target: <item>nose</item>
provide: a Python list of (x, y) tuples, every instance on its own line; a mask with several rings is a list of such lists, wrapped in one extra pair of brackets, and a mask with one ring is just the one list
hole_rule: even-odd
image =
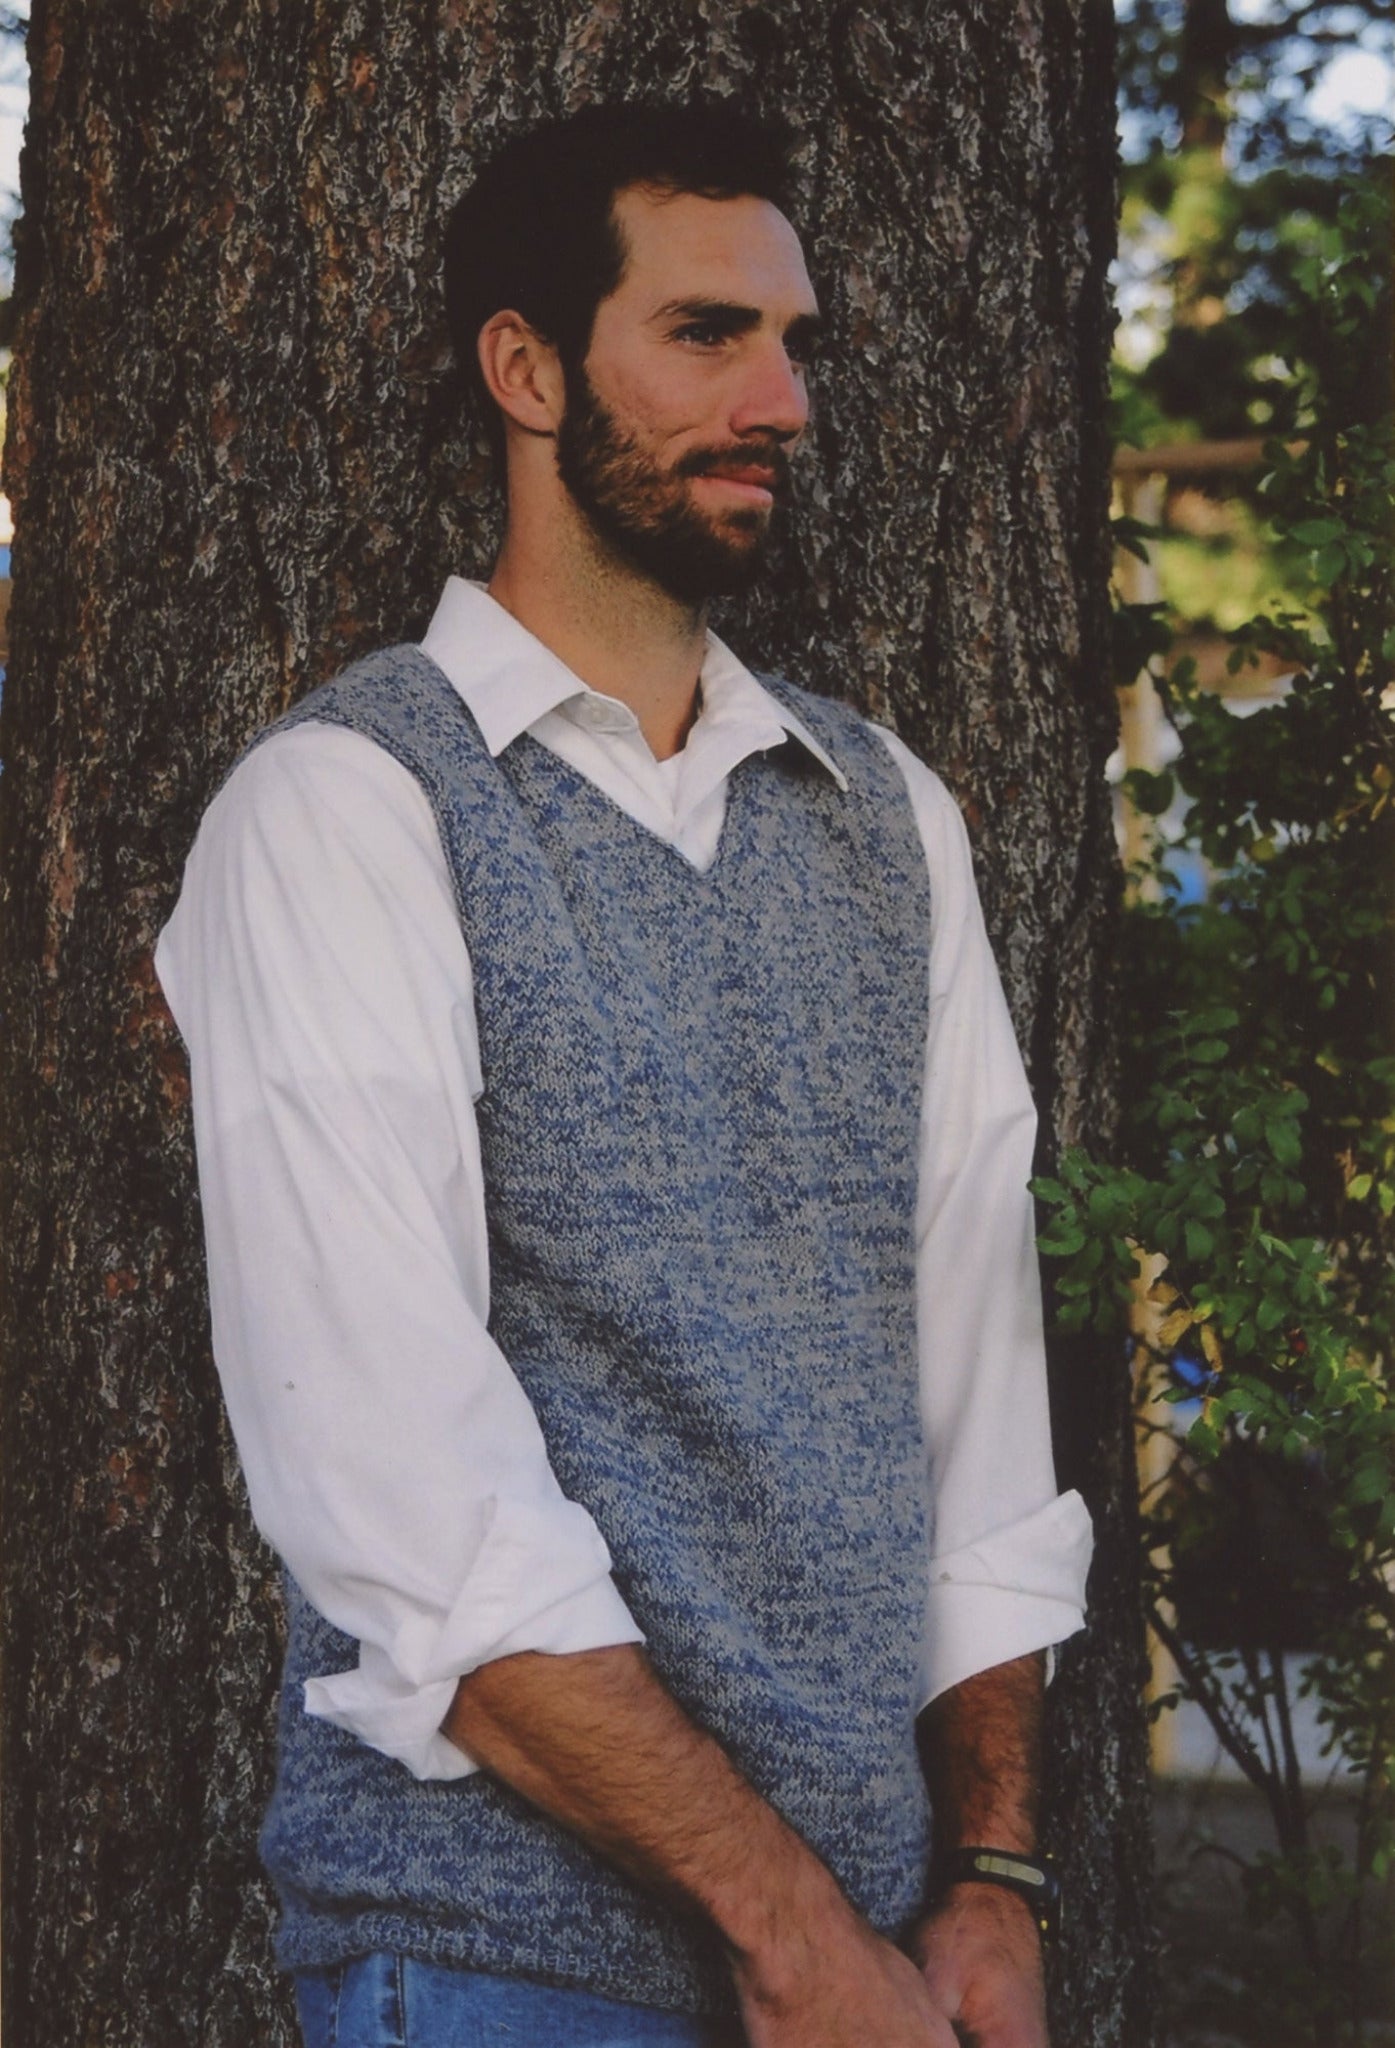
[(763, 433), (782, 442), (794, 442), (803, 431), (808, 421), (809, 405), (802, 369), (791, 359), (782, 340), (772, 337), (768, 343), (753, 351), (747, 365), (747, 372), (732, 409), (729, 425), (736, 436)]

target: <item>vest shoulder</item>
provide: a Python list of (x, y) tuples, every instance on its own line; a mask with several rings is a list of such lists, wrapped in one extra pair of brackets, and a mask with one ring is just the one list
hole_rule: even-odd
[(454, 692), (437, 664), (415, 643), (403, 642), (368, 651), (297, 701), (277, 724), (282, 724), (317, 715), (341, 703), (347, 706), (381, 700), (385, 703), (402, 694)]
[(285, 713), (253, 735), (235, 767), (277, 735), (288, 734), (303, 725), (314, 723), (343, 728), (386, 750), (423, 783), (447, 750), (463, 773), (468, 763), (488, 758), (477, 728), (458, 694), (435, 662), (413, 643), (400, 643), (370, 651), (298, 700)]
[(349, 726), (387, 745), (395, 738), (408, 743), (412, 735), (462, 726), (476, 730), (462, 699), (436, 662), (414, 643), (401, 643), (371, 651), (301, 698), (257, 739), (312, 719)]

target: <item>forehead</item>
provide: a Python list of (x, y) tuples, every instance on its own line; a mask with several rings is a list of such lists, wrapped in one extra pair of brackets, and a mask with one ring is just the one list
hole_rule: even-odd
[(672, 300), (699, 297), (777, 310), (785, 316), (814, 310), (816, 303), (798, 236), (786, 217), (769, 201), (750, 195), (711, 200), (691, 193), (664, 193), (640, 186), (622, 189), (614, 200), (614, 216), (627, 248), (626, 268), (612, 299), (643, 317), (652, 308)]

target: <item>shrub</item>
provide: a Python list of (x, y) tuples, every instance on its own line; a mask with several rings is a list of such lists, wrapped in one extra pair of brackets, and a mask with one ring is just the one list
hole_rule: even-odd
[[(1134, 801), (1159, 816), (1180, 786), (1188, 805), (1178, 837), (1157, 840), (1124, 918), (1125, 1130), (1117, 1162), (1068, 1152), (1053, 1179), (1037, 1181), (1061, 1324), (1120, 1329), (1131, 1301), (1148, 1380), (1196, 1415), (1168, 1431), (1165, 1472), (1143, 1501), (1150, 1617), (1228, 1751), (1270, 1805), (1276, 1848), (1246, 1871), (1255, 1912), (1288, 1914), (1297, 1932), (1304, 2008), (1316, 2040), (1359, 2033), (1361, 1962), (1373, 1939), (1362, 1896), (1395, 1866), (1395, 1413), (1391, 1398), (1395, 1224), (1395, 655), (1388, 528), (1395, 473), (1389, 418), (1370, 417), (1369, 340), (1384, 320), (1382, 204), (1352, 188), (1300, 274), (1293, 328), (1306, 337), (1292, 395), (1305, 439), (1267, 447), (1262, 497), (1276, 537), (1307, 558), (1305, 599), (1254, 619), (1230, 636), (1232, 673), (1262, 654), (1278, 655), (1291, 679), (1284, 695), (1242, 719), (1179, 662), (1159, 680), (1181, 747), (1172, 772), (1129, 778)], [(1310, 1649), (1301, 1685), (1314, 1696), (1330, 1752), (1358, 1789), (1355, 1857), (1313, 1846), (1309, 1788), (1299, 1780), (1284, 1650)], [(1179, 849), (1203, 856), (1213, 880), (1204, 902), (1187, 903), (1172, 864)], [(1147, 613), (1122, 622), (1127, 660), (1157, 627)], [(1279, 1574), (1267, 1530), (1281, 1525), (1290, 1549)]]

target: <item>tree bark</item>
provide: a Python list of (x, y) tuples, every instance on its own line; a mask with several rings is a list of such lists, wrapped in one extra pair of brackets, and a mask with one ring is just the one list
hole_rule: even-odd
[[(0, 738), (6, 965), (5, 1727), (5, 2030), (13, 2048), (289, 2045), (289, 2003), (268, 1962), (269, 1897), (255, 1867), (255, 1828), (267, 1786), (280, 1619), (273, 1563), (251, 1530), (210, 1363), (184, 1057), (153, 978), (150, 953), (203, 805), (250, 732), (361, 649), (420, 631), (445, 573), (485, 569), (498, 528), (484, 451), (462, 419), (450, 375), (435, 273), (444, 214), (481, 156), (517, 121), (646, 88), (735, 90), (794, 121), (800, 143), (801, 223), (832, 329), (796, 528), (767, 589), (721, 623), (748, 658), (862, 703), (940, 767), (968, 815), (989, 919), (1042, 1111), (1046, 1143), (1108, 1140), (1114, 1095), (1107, 957), (1116, 875), (1102, 763), (1114, 739), (1106, 612), (1105, 273), (1113, 238), (1112, 20), (1105, 0), (669, 0), (34, 0), (7, 477), (17, 516), (12, 651)], [(1147, 1835), (1129, 1429), (1123, 1354), (1074, 1348), (1054, 1366), (1063, 1483), (1081, 1483), (1098, 1520), (1091, 1631), (1068, 1650), (1052, 1696), (1050, 1818), (1072, 1905), (1057, 1976), (1058, 2041), (1079, 2048), (1148, 2041)]]

